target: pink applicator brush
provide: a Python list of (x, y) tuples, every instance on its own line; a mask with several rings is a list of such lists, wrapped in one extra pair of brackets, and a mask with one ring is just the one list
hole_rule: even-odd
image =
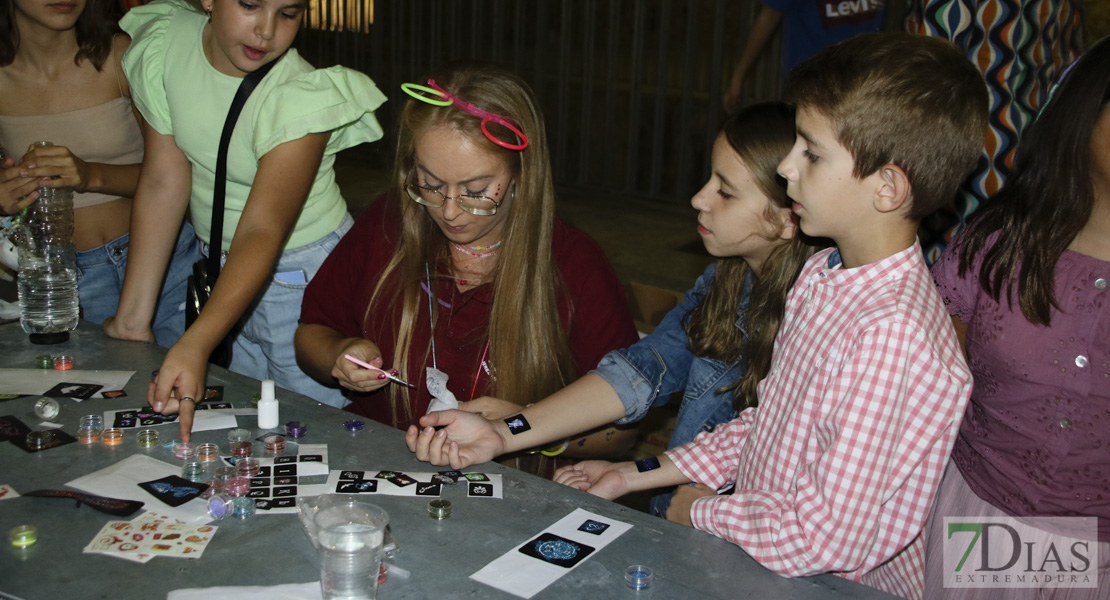
[(361, 367), (372, 370), (378, 371), (384, 374), (387, 378), (400, 384), (414, 389), (417, 387), (384, 370), (373, 366), (363, 361), (348, 354), (344, 354), (344, 358), (353, 363)]

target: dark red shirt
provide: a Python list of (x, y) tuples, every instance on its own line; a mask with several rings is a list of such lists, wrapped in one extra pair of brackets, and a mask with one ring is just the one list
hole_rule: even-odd
[[(399, 236), (400, 212), (397, 201), (383, 198), (368, 208), (334, 250), (308, 285), (302, 305), (301, 322), (328, 326), (346, 337), (363, 337), (379, 345), (385, 366), (392, 366), (401, 309), (367, 315), (367, 307), (375, 287), (396, 247)], [(633, 344), (638, 338), (625, 298), (624, 289), (598, 245), (584, 233), (555, 218), (551, 250), (563, 280), (558, 310), (580, 376), (593, 368), (607, 352)], [(449, 376), (448, 388), (460, 402), (486, 394), (490, 381), (482, 363), (493, 296), (492, 283), (461, 292), (446, 272), (431, 265), (433, 300), (439, 304), (434, 338), (436, 367)], [(423, 360), (429, 329), (428, 295), (423, 295), (413, 334), (408, 373), (410, 382), (418, 387), (410, 392), (414, 419), (426, 413), (430, 400), (425, 381), (425, 366), (432, 366), (432, 355)], [(393, 421), (389, 398), (384, 389), (370, 394), (352, 394), (353, 403), (345, 410), (391, 425)], [(410, 423), (402, 407), (398, 407), (398, 427), (405, 429)], [(511, 351), (545, 352), (545, 348), (519, 348)], [(395, 287), (384, 291), (390, 295)]]

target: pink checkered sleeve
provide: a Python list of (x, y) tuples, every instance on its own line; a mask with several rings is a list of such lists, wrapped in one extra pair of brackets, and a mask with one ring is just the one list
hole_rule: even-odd
[[(794, 420), (781, 435), (780, 448), (805, 448), (805, 457), (778, 456), (766, 465), (731, 464), (739, 473), (735, 494), (700, 499), (692, 505), (693, 526), (737, 543), (763, 565), (784, 575), (798, 576), (829, 572), (866, 574), (903, 550), (920, 534), (929, 503), (940, 478), (969, 388), (968, 379), (949, 371), (921, 330), (901, 322), (885, 321), (863, 332), (821, 397), (790, 399), (782, 404), (817, 402), (813, 420), (805, 426)], [(703, 439), (699, 437), (692, 449), (670, 456), (681, 471), (693, 481), (717, 481), (727, 467), (716, 462), (734, 454), (702, 454)], [(747, 487), (747, 481), (761, 476), (744, 474), (750, 470), (775, 470), (792, 480)], [(729, 443), (715, 440), (710, 452)]]
[[(701, 433), (692, 442), (667, 451), (666, 455), (677, 465), (693, 465), (688, 468), (679, 467), (681, 471), (696, 483), (701, 483), (719, 490), (735, 482), (736, 466), (740, 459), (740, 452), (747, 436), (755, 420), (757, 408), (748, 408), (730, 422), (718, 425), (713, 431)], [(690, 477), (690, 473), (696, 473), (698, 477)]]

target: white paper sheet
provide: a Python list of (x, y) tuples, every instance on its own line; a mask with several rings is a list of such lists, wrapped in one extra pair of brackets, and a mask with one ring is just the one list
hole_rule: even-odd
[(297, 584), (287, 584), (272, 586), (235, 586), (200, 588), (191, 588), (175, 590), (168, 593), (167, 600), (322, 600), (321, 584), (317, 582)]
[(103, 398), (102, 391), (122, 390), (136, 371), (87, 370), (23, 369), (2, 368), (0, 372), (0, 394), (44, 394), (60, 383), (98, 384), (104, 386), (92, 398)]
[[(474, 580), (526, 599), (541, 591), (565, 574), (595, 556), (603, 548), (633, 526), (581, 509), (576, 509), (567, 516), (490, 563), (469, 577)], [(586, 557), (569, 568), (549, 563), (519, 551), (546, 532), (594, 549)]]
[(110, 466), (66, 483), (69, 487), (102, 496), (145, 502), (144, 508), (193, 524), (202, 524), (210, 521), (205, 500), (197, 497), (177, 507), (171, 507), (163, 503), (137, 484), (158, 479), (171, 475), (180, 475), (181, 467), (160, 461), (144, 455), (135, 454)]

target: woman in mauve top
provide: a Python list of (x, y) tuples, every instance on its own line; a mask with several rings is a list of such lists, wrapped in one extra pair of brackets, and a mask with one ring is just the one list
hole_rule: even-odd
[(1080, 58), (1059, 85), (1037, 121), (1027, 131), (1019, 147), (1013, 175), (932, 270), (965, 347), (974, 377), (974, 388), (928, 528), (926, 597), (1037, 597), (1040, 588), (943, 588), (943, 564), (945, 516), (1097, 517), (1097, 531), (1086, 531), (1099, 550), (1099, 578), (1103, 596), (1090, 589), (1091, 597), (1105, 597), (1110, 568), (1110, 256), (1110, 39), (1105, 39)]

